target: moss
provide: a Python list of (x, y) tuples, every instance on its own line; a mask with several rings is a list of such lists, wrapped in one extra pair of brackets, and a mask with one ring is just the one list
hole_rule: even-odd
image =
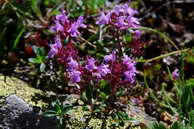
[(37, 98), (37, 96), (45, 96), (45, 93), (42, 91), (38, 89), (36, 89), (30, 86), (30, 85), (23, 81), (14, 77), (12, 77), (0, 75), (0, 96), (7, 96), (11, 94), (15, 94), (19, 97), (20, 97), (30, 104), (34, 106), (38, 106), (40, 107), (47, 106), (48, 104), (44, 102), (40, 99)]

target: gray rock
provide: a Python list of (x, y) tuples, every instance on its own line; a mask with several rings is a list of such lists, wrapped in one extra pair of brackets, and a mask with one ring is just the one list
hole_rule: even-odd
[(0, 129), (56, 129), (56, 121), (53, 119), (44, 117), (41, 113), (34, 112), (33, 108), (23, 100), (15, 95), (9, 95), (5, 100), (4, 104), (0, 109)]

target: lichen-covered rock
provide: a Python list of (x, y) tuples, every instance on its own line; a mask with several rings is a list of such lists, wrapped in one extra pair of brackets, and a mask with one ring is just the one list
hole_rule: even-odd
[(5, 76), (0, 74), (0, 96), (8, 96), (12, 94), (16, 94), (19, 98), (20, 97), (30, 104), (34, 106), (38, 106), (40, 107), (48, 105), (48, 104), (44, 102), (40, 99), (37, 99), (37, 96), (45, 96), (45, 93), (42, 91), (38, 89), (36, 89), (30, 86), (30, 85), (23, 81), (14, 77)]
[(0, 109), (0, 128), (3, 129), (56, 129), (56, 122), (54, 119), (48, 118), (47, 118), (36, 112), (34, 112), (32, 107), (23, 100), (17, 96), (15, 95), (11, 95), (6, 98), (6, 99), (3, 106)]
[[(23, 81), (19, 79), (12, 77), (6, 77), (2, 75), (0, 75), (0, 96), (7, 96), (11, 94), (14, 94), (21, 98), (31, 105), (36, 106), (42, 107), (43, 106), (48, 105), (48, 104), (44, 102), (42, 97), (48, 96), (47, 95), (47, 94), (40, 90), (32, 87)], [(68, 124), (69, 129), (99, 129), (103, 128), (110, 129), (112, 128), (111, 125), (114, 121), (109, 117), (105, 119), (101, 119), (92, 117), (90, 119), (90, 116), (91, 112), (87, 111), (83, 111), (81, 106), (79, 106), (75, 109), (73, 109), (71, 115), (71, 119), (68, 121), (69, 125)], [(127, 122), (124, 127), (119, 128), (121, 129), (125, 129), (129, 128), (134, 129), (140, 129), (140, 126), (137, 126), (143, 123), (146, 125), (152, 122), (154, 119), (146, 114), (141, 108), (134, 106), (130, 105), (126, 105), (125, 107), (125, 111), (128, 115), (136, 120), (136, 121)], [(79, 101), (79, 95), (67, 95), (66, 99), (64, 100), (64, 104), (69, 103), (75, 103), (78, 99)], [(25, 114), (25, 119), (29, 117), (29, 115), (27, 112), (27, 117)], [(137, 125), (135, 128), (131, 128), (132, 125)], [(20, 117), (21, 122), (24, 122), (22, 117)], [(37, 96), (43, 96), (38, 99), (37, 98), (36, 100)], [(46, 124), (48, 123), (46, 119), (44, 119)], [(20, 101), (22, 106), (23, 105), (23, 101)], [(78, 101), (82, 106), (83, 103)], [(26, 106), (27, 108), (31, 110), (30, 107)], [(31, 120), (36, 122), (36, 119)], [(12, 98), (11, 102), (14, 102)], [(17, 108), (20, 108), (19, 104)], [(1, 115), (0, 117), (0, 122), (1, 120)], [(6, 102), (10, 102), (11, 101), (8, 101)], [(22, 109), (25, 110), (25, 108)]]
[[(72, 111), (71, 115), (71, 119), (69, 122), (70, 126), (68, 127), (71, 129), (86, 129), (84, 128), (93, 129), (100, 129), (104, 128), (107, 129), (111, 129), (114, 127), (112, 126), (115, 121), (110, 118), (112, 117), (107, 117), (106, 119), (102, 119), (96, 118), (90, 116), (91, 112), (87, 111), (83, 111), (81, 106), (80, 106), (78, 107)], [(154, 120), (155, 119), (151, 117), (146, 114), (145, 113), (142, 109), (135, 106), (130, 105), (129, 104), (130, 110), (126, 112), (130, 116), (134, 116), (130, 118), (132, 118), (135, 120), (129, 121), (125, 123), (124, 127), (119, 127), (115, 129), (129, 129), (127, 128), (134, 129), (141, 129), (141, 126), (143, 126), (145, 127), (152, 123)]]

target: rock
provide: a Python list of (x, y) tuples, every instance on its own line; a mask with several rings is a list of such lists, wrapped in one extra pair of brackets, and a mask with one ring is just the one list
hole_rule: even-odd
[[(17, 96), (13, 94), (13, 95), (8, 96), (5, 101), (5, 104), (7, 109), (12, 109), (10, 110), (14, 109), (15, 111), (28, 112), (32, 111), (33, 110), (32, 107), (31, 108), (29, 104), (28, 104), (23, 100)], [(5, 106), (4, 107), (5, 109)]]
[(44, 117), (41, 113), (34, 112), (32, 107), (23, 100), (17, 96), (15, 95), (9, 95), (5, 100), (4, 104), (0, 109), (0, 128), (3, 129), (56, 129), (56, 121), (53, 119)]
[[(44, 95), (47, 94), (38, 89), (34, 88), (25, 82), (17, 78), (9, 76), (5, 76), (0, 74), (0, 96), (8, 96), (12, 94), (14, 94), (26, 101), (28, 103), (34, 106), (38, 106), (41, 107), (46, 106), (49, 104), (42, 100), (48, 95)], [(1, 98), (0, 100), (1, 102)]]

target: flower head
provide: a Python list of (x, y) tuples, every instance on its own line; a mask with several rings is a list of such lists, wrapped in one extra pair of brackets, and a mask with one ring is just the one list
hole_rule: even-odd
[(71, 82), (76, 83), (81, 81), (81, 75), (80, 77), (81, 73), (78, 69), (79, 65), (78, 62), (71, 57), (70, 56), (70, 61), (66, 64), (68, 64), (68, 68), (67, 71)]
[(177, 68), (172, 72), (172, 76), (174, 80), (177, 80), (179, 78), (180, 74), (179, 75), (179, 70)]
[(81, 75), (80, 77), (81, 73), (81, 72), (76, 70), (74, 71), (68, 72), (70, 79), (71, 82), (76, 83), (80, 82), (81, 80)]
[(62, 24), (62, 25), (67, 24), (71, 21), (68, 20), (68, 16), (67, 16), (65, 11), (63, 9), (61, 13), (61, 14), (56, 15), (56, 20), (54, 21), (57, 21)]
[(71, 57), (69, 62), (68, 63), (68, 71), (73, 71), (77, 69), (78, 69), (79, 64), (78, 63), (78, 62)]
[[(105, 12), (101, 12), (101, 14), (97, 22), (96, 23), (96, 24), (101, 25), (109, 24), (112, 25), (121, 30), (126, 30), (130, 28), (135, 28), (140, 27), (140, 24), (138, 18), (137, 19), (134, 15), (138, 13), (137, 11), (129, 7), (128, 4), (123, 4), (115, 6), (112, 10), (106, 13)], [(139, 36), (140, 32), (138, 31), (130, 31), (133, 32), (137, 35), (135, 36)]]
[(134, 84), (135, 80), (136, 73), (131, 71), (128, 71), (124, 72), (125, 81), (126, 81), (132, 84), (133, 82)]
[(126, 71), (124, 73), (125, 81), (129, 82), (130, 83), (134, 83), (135, 81), (136, 74), (138, 73), (135, 66), (136, 64), (131, 58), (126, 55), (125, 54), (123, 61), (123, 63), (126, 67)]
[(104, 12), (101, 12), (100, 16), (97, 22), (96, 23), (96, 24), (101, 25), (103, 25), (108, 24), (108, 23), (110, 19), (110, 17), (108, 13), (106, 16)]
[(106, 63), (110, 62), (110, 61), (114, 62), (116, 59), (116, 51), (113, 51), (111, 54), (104, 56), (104, 60), (102, 60)]
[(92, 72), (93, 70), (97, 69), (97, 65), (96, 67), (95, 62), (96, 62), (94, 58), (88, 58), (87, 61), (87, 65), (85, 67), (88, 71)]
[(69, 32), (71, 37), (77, 37), (78, 36), (80, 32), (77, 30), (80, 28), (86, 28), (86, 26), (87, 25), (83, 24), (83, 18), (84, 17), (80, 16), (77, 21), (73, 23), (68, 31)]
[(64, 10), (60, 13), (62, 14), (56, 15), (54, 22), (55, 24), (52, 26), (51, 26), (50, 30), (53, 32), (59, 33), (63, 36), (68, 37), (66, 36), (76, 37), (81, 33), (77, 30), (80, 28), (86, 28), (86, 25), (82, 22), (84, 22), (83, 16), (81, 16), (76, 20), (78, 21), (72, 21), (68, 19), (68, 16), (67, 16), (65, 11)]
[(50, 58), (53, 58), (54, 56), (58, 54), (58, 53), (62, 47), (61, 40), (59, 36), (56, 36), (54, 42), (54, 44), (51, 44), (50, 47), (51, 48), (48, 54), (49, 59)]
[(100, 67), (99, 65), (97, 70), (99, 74), (100, 72), (100, 75), (104, 77), (105, 75), (106, 77), (106, 75), (111, 73), (111, 70), (109, 69), (109, 65), (101, 64)]

